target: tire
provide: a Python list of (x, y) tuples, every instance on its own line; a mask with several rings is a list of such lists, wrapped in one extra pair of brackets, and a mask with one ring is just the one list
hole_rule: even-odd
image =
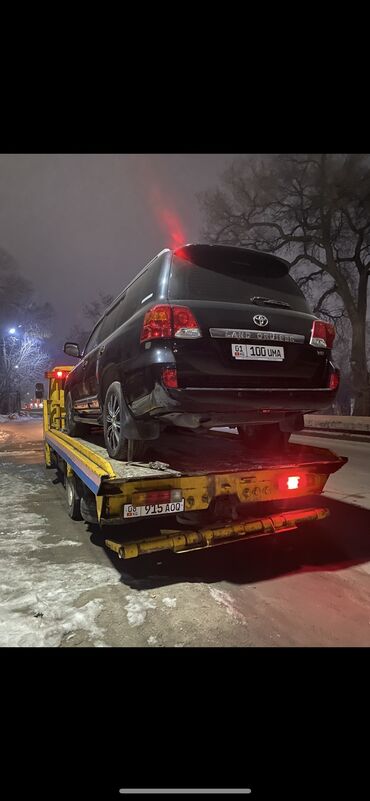
[(77, 487), (76, 481), (74, 477), (66, 476), (65, 480), (65, 484), (67, 504), (68, 514), (72, 520), (82, 520), (81, 509), (80, 511), (81, 498), (78, 492)]
[(139, 461), (144, 455), (146, 443), (139, 440), (131, 440), (129, 449), (129, 441), (123, 436), (124, 402), (122, 388), (120, 382), (113, 382), (107, 390), (104, 406), (103, 415), (104, 434), (105, 446), (110, 457), (118, 460), (127, 461), (129, 454), (132, 461)]
[(77, 437), (82, 435), (82, 428), (81, 424), (75, 422), (73, 415), (73, 406), (71, 396), (69, 392), (65, 398), (65, 431), (68, 435), (73, 437)]
[(290, 433), (281, 431), (278, 424), (265, 424), (258, 426), (238, 426), (239, 437), (242, 442), (244, 447), (254, 453), (271, 453), (275, 455), (286, 451), (289, 441)]

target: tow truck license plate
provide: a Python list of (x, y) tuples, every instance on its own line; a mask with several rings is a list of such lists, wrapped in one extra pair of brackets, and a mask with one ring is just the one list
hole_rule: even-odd
[(124, 518), (146, 517), (156, 515), (176, 513), (184, 511), (184, 498), (180, 501), (176, 502), (170, 502), (159, 504), (150, 504), (136, 507), (131, 504), (124, 504)]
[(243, 360), (259, 360), (284, 361), (284, 349), (282, 346), (264, 345), (236, 344), (232, 343), (232, 354), (235, 358)]

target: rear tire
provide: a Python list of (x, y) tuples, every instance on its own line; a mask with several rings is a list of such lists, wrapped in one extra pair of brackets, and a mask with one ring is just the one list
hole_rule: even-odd
[(252, 426), (238, 426), (239, 437), (246, 449), (258, 453), (271, 453), (274, 455), (285, 452), (289, 443), (290, 433), (281, 431), (279, 425), (271, 423), (262, 425)]
[(75, 477), (70, 476), (66, 476), (65, 480), (65, 484), (67, 503), (68, 514), (72, 520), (82, 520), (81, 509), (80, 511), (81, 497), (78, 491)]
[(65, 398), (65, 433), (70, 436), (75, 437), (82, 436), (82, 432), (83, 426), (80, 424), (75, 422), (74, 420), (72, 399), (70, 393), (68, 393)]
[(104, 434), (105, 446), (110, 457), (118, 460), (127, 461), (129, 454), (132, 461), (139, 461), (143, 456), (145, 452), (146, 442), (139, 440), (131, 440), (129, 449), (129, 442), (125, 437), (123, 433), (124, 411), (124, 401), (121, 383), (116, 381), (111, 384), (107, 391), (104, 405), (103, 416)]

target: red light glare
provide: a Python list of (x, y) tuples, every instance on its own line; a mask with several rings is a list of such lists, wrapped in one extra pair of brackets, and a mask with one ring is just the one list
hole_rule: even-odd
[(156, 187), (151, 193), (151, 201), (155, 216), (159, 224), (169, 240), (169, 244), (172, 249), (178, 248), (185, 244), (186, 240), (182, 224), (177, 214), (174, 210), (170, 210), (163, 200), (161, 193)]
[(287, 480), (287, 488), (290, 490), (294, 490), (299, 488), (300, 478), (300, 476), (289, 476)]
[(279, 490), (283, 497), (287, 497), (288, 493), (292, 491), (301, 491), (307, 488), (307, 477), (305, 474), (295, 475), (288, 475), (285, 471), (285, 474), (281, 475), (278, 482)]

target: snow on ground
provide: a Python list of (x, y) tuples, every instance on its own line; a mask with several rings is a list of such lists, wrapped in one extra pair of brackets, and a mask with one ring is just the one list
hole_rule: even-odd
[(165, 596), (162, 600), (162, 603), (166, 606), (170, 608), (175, 608), (177, 604), (176, 598), (166, 597)]
[[(78, 560), (78, 546), (82, 544), (48, 532), (48, 521), (44, 516), (28, 510), (29, 506), (45, 488), (47, 482), (41, 478), (34, 484), (30, 479), (29, 470), (20, 468), (15, 476), (1, 473), (0, 514), (0, 646), (59, 646), (64, 638), (69, 639), (79, 630), (87, 633), (92, 645), (104, 646), (104, 631), (97, 623), (97, 617), (102, 609), (103, 602), (99, 598), (83, 602), (81, 596), (86, 592), (117, 583), (117, 574), (110, 568)], [(76, 548), (76, 559), (66, 563), (47, 560), (47, 548)]]
[(129, 625), (134, 627), (142, 625), (145, 621), (148, 609), (156, 609), (156, 604), (153, 599), (144, 595), (133, 594), (126, 596), (127, 603), (124, 608), (125, 608)]
[(11, 415), (0, 415), (0, 424), (17, 421), (17, 423), (22, 422), (36, 422), (34, 421), (42, 418), (34, 417), (30, 415), (25, 415), (13, 414)]

